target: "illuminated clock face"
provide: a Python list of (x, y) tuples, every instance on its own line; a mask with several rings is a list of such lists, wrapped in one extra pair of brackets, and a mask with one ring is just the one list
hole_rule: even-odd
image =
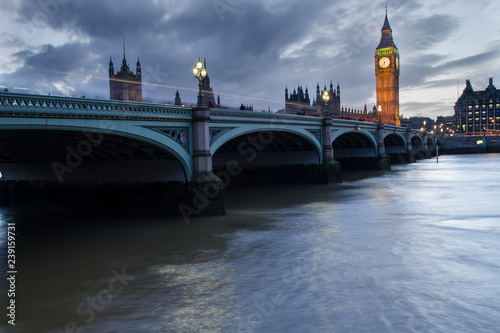
[(381, 57), (379, 61), (379, 65), (381, 68), (385, 68), (389, 67), (390, 63), (390, 59), (387, 57)]

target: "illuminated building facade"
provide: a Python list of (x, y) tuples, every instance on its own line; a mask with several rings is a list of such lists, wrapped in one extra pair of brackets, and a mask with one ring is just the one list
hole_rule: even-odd
[(454, 106), (455, 116), (456, 132), (468, 135), (499, 134), (500, 126), (500, 91), (493, 84), (493, 78), (489, 78), (489, 86), (483, 91), (475, 91), (471, 85), (470, 80), (466, 80), (466, 86), (461, 95), (458, 99)]
[(376, 91), (377, 105), (381, 107), (381, 121), (386, 124), (401, 125), (399, 110), (399, 72), (400, 74), (399, 53), (392, 37), (392, 30), (388, 20), (386, 11), (385, 20), (381, 32), (381, 41), (376, 49), (375, 58)]

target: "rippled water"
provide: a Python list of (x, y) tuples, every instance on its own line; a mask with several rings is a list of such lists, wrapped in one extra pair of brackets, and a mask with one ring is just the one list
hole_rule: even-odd
[(123, 216), (36, 215), (5, 209), (0, 211), (1, 243), (1, 296), (5, 298), (5, 239), (6, 223), (15, 221), (18, 228), (17, 253), (18, 274), (16, 284), (16, 329), (6, 324), (4, 313), (1, 327), (7, 332), (333, 332), (499, 332), (500, 323), (500, 154), (444, 156), (436, 163), (434, 159), (396, 167), (392, 171), (346, 174), (343, 184), (242, 188), (226, 190), (227, 216), (201, 219), (186, 224), (179, 218)]

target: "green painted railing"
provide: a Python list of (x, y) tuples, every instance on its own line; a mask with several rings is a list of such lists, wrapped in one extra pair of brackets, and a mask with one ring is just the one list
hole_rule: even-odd
[(125, 116), (135, 116), (142, 115), (150, 117), (180, 117), (191, 118), (191, 108), (157, 104), (114, 101), (88, 99), (84, 98), (76, 98), (49, 96), (23, 94), (0, 92), (0, 112), (27, 113), (51, 113), (72, 114), (76, 113), (98, 115), (114, 115), (121, 114)]

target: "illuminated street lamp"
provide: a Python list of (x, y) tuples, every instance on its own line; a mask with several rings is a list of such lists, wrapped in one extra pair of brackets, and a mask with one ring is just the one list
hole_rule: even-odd
[(378, 109), (378, 122), (381, 123), (381, 119), (382, 107), (383, 106), (379, 105), (377, 111)]
[(330, 97), (329, 91), (325, 88), (322, 94), (322, 99), (324, 103), (324, 117), (326, 118), (330, 117), (329, 116), (328, 104)]
[(204, 105), (202, 91), (202, 83), (205, 78), (207, 75), (207, 71), (203, 63), (199, 58), (193, 69), (193, 73), (194, 75), (198, 80), (199, 90), (197, 103), (197, 107), (203, 107)]

